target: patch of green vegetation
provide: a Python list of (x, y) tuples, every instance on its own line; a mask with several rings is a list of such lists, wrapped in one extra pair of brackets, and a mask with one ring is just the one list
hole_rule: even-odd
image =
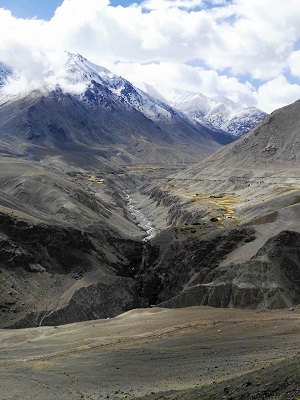
[(185, 239), (191, 234), (193, 234), (194, 239), (201, 240), (202, 240), (203, 236), (204, 236), (211, 231), (211, 227), (209, 227), (207, 223), (203, 222), (196, 222), (196, 223), (181, 225), (174, 228), (175, 235), (176, 239), (179, 239), (181, 235), (181, 239)]
[(177, 231), (179, 230), (181, 232), (187, 232), (196, 233), (196, 230), (194, 226), (188, 225), (181, 225), (183, 226), (179, 226), (175, 228), (175, 232), (177, 229)]
[(215, 227), (219, 229), (223, 229), (227, 226), (239, 225), (240, 220), (235, 213), (235, 206), (243, 201), (242, 200), (241, 197), (233, 193), (228, 193), (210, 194), (212, 193), (202, 194), (197, 193), (193, 194), (183, 194), (178, 196), (189, 201), (185, 204), (191, 203), (194, 210), (199, 203), (199, 207), (205, 210), (207, 216), (210, 221), (215, 223)]

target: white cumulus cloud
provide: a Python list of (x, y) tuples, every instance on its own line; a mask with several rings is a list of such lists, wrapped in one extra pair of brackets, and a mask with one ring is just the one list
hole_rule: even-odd
[[(61, 69), (66, 59), (65, 51), (79, 53), (93, 62), (106, 67), (130, 80), (134, 74), (139, 76), (133, 80), (151, 81), (155, 78), (189, 90), (192, 88), (206, 95), (224, 95), (234, 100), (261, 107), (268, 112), (300, 95), (299, 89), (300, 13), (299, 0), (155, 0), (146, 0), (140, 4), (135, 3), (127, 7), (114, 7), (106, 0), (65, 0), (50, 21), (16, 19), (9, 11), (0, 9), (0, 60), (11, 66), (22, 74), (21, 83), (29, 88), (45, 79), (45, 74), (51, 69), (57, 70)], [(272, 96), (270, 88), (277, 88), (286, 91), (277, 97)], [(291, 73), (295, 81), (289, 81)]]
[(278, 108), (282, 107), (295, 101), (299, 99), (300, 89), (300, 85), (298, 84), (289, 83), (285, 76), (281, 75), (260, 86), (256, 95), (258, 107), (259, 107), (270, 112)]

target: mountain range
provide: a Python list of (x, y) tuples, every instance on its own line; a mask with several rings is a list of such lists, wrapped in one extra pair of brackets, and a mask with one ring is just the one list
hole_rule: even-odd
[[(90, 153), (91, 158), (98, 159), (102, 165), (137, 163), (141, 162), (165, 164), (182, 164), (198, 160), (218, 149), (222, 145), (233, 141), (232, 137), (223, 131), (209, 128), (201, 124), (180, 111), (136, 88), (129, 82), (104, 68), (94, 65), (79, 55), (70, 54), (64, 69), (58, 75), (48, 74), (43, 85), (28, 93), (10, 96), (5, 91), (0, 108), (0, 135), (2, 151), (7, 154), (14, 154), (39, 159), (47, 152), (53, 156), (59, 154), (68, 154), (71, 158), (75, 151), (77, 160), (82, 154)], [(4, 82), (8, 69), (2, 67)]]
[(103, 165), (145, 162), (176, 164), (183, 164), (197, 161), (215, 151), (221, 146), (246, 133), (266, 116), (262, 111), (233, 102), (225, 98), (211, 99), (199, 93), (189, 93), (166, 85), (154, 86), (146, 84), (139, 85), (143, 90), (138, 88), (123, 78), (114, 74), (105, 68), (93, 64), (80, 55), (68, 54), (68, 59), (63, 69), (58, 72), (49, 71), (45, 76), (42, 84), (31, 91), (11, 96), (7, 87), (7, 77), (17, 82), (18, 78), (8, 66), (0, 63), (0, 85), (8, 90), (0, 92), (0, 134), (2, 151), (9, 154), (20, 155), (37, 159), (50, 147), (53, 156), (56, 151), (71, 154), (75, 149), (79, 155), (87, 151)]
[(150, 85), (145, 83), (136, 83), (134, 84), (154, 97), (166, 103), (179, 110), (196, 121), (208, 127), (225, 131), (234, 137), (239, 137), (245, 135), (268, 115), (259, 109), (234, 102), (227, 98), (222, 96), (210, 98), (200, 93), (190, 92), (175, 88), (167, 84)]
[[(0, 329), (2, 360), (1, 366), (3, 398), (33, 398), (61, 398), (125, 398), (145, 394), (147, 399), (277, 398), (292, 399), (298, 396), (299, 378), (297, 369), (299, 341), (300, 270), (300, 143), (300, 100), (267, 116), (222, 98), (212, 99), (168, 87), (143, 85), (142, 90), (120, 77), (78, 55), (69, 54), (65, 67), (58, 73), (50, 70), (40, 85), (29, 91), (12, 95), (9, 90), (11, 80), (18, 84), (13, 70), (0, 63), (0, 328), (21, 328), (21, 331)], [(248, 134), (244, 132), (260, 121)]]
[[(188, 114), (186, 101), (186, 113), (170, 105), (149, 86), (147, 93), (106, 69), (93, 64), (81, 56), (69, 54), (65, 68), (58, 73), (48, 72), (42, 84), (29, 92), (10, 96), (6, 80), (12, 71), (2, 65), (3, 87), (0, 108), (0, 209), (1, 273), (5, 278), (0, 298), (1, 326), (26, 327), (47, 324), (60, 324), (88, 319), (110, 317), (132, 308), (156, 305), (174, 307), (198, 304), (226, 307), (280, 307), (300, 301), (300, 290), (296, 284), (291, 296), (287, 289), (296, 268), (286, 271), (282, 269), (283, 257), (272, 263), (272, 251), (276, 253), (285, 239), (281, 226), (287, 226), (296, 232), (291, 235), (294, 250), (297, 246), (297, 229), (292, 216), (297, 216), (297, 186), (287, 187), (288, 178), (278, 183), (272, 173), (283, 160), (283, 173), (294, 165), (290, 156), (297, 150), (298, 112), (297, 103), (275, 113), (261, 121), (254, 130), (238, 139), (220, 129), (209, 127)], [(276, 266), (272, 279), (264, 280), (264, 265)], [(181, 93), (177, 99), (192, 99), (191, 94)], [(145, 238), (145, 230), (156, 233)], [(229, 101), (228, 110), (237, 110)]]

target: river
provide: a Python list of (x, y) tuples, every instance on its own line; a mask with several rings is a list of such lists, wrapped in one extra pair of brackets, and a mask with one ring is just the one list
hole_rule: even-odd
[(127, 207), (132, 216), (136, 219), (138, 226), (139, 226), (146, 232), (146, 236), (143, 239), (144, 243), (145, 242), (155, 237), (157, 233), (155, 229), (152, 225), (152, 222), (149, 220), (147, 218), (138, 207), (138, 202), (125, 192), (124, 192), (127, 202)]

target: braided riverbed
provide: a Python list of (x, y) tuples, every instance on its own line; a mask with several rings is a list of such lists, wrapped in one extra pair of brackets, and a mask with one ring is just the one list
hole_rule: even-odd
[(143, 239), (144, 243), (145, 242), (155, 237), (157, 233), (156, 229), (153, 227), (152, 223), (142, 212), (138, 207), (138, 202), (132, 198), (129, 194), (125, 193), (127, 204), (127, 208), (131, 214), (135, 219), (137, 221), (137, 225), (141, 227), (146, 233), (146, 235)]

